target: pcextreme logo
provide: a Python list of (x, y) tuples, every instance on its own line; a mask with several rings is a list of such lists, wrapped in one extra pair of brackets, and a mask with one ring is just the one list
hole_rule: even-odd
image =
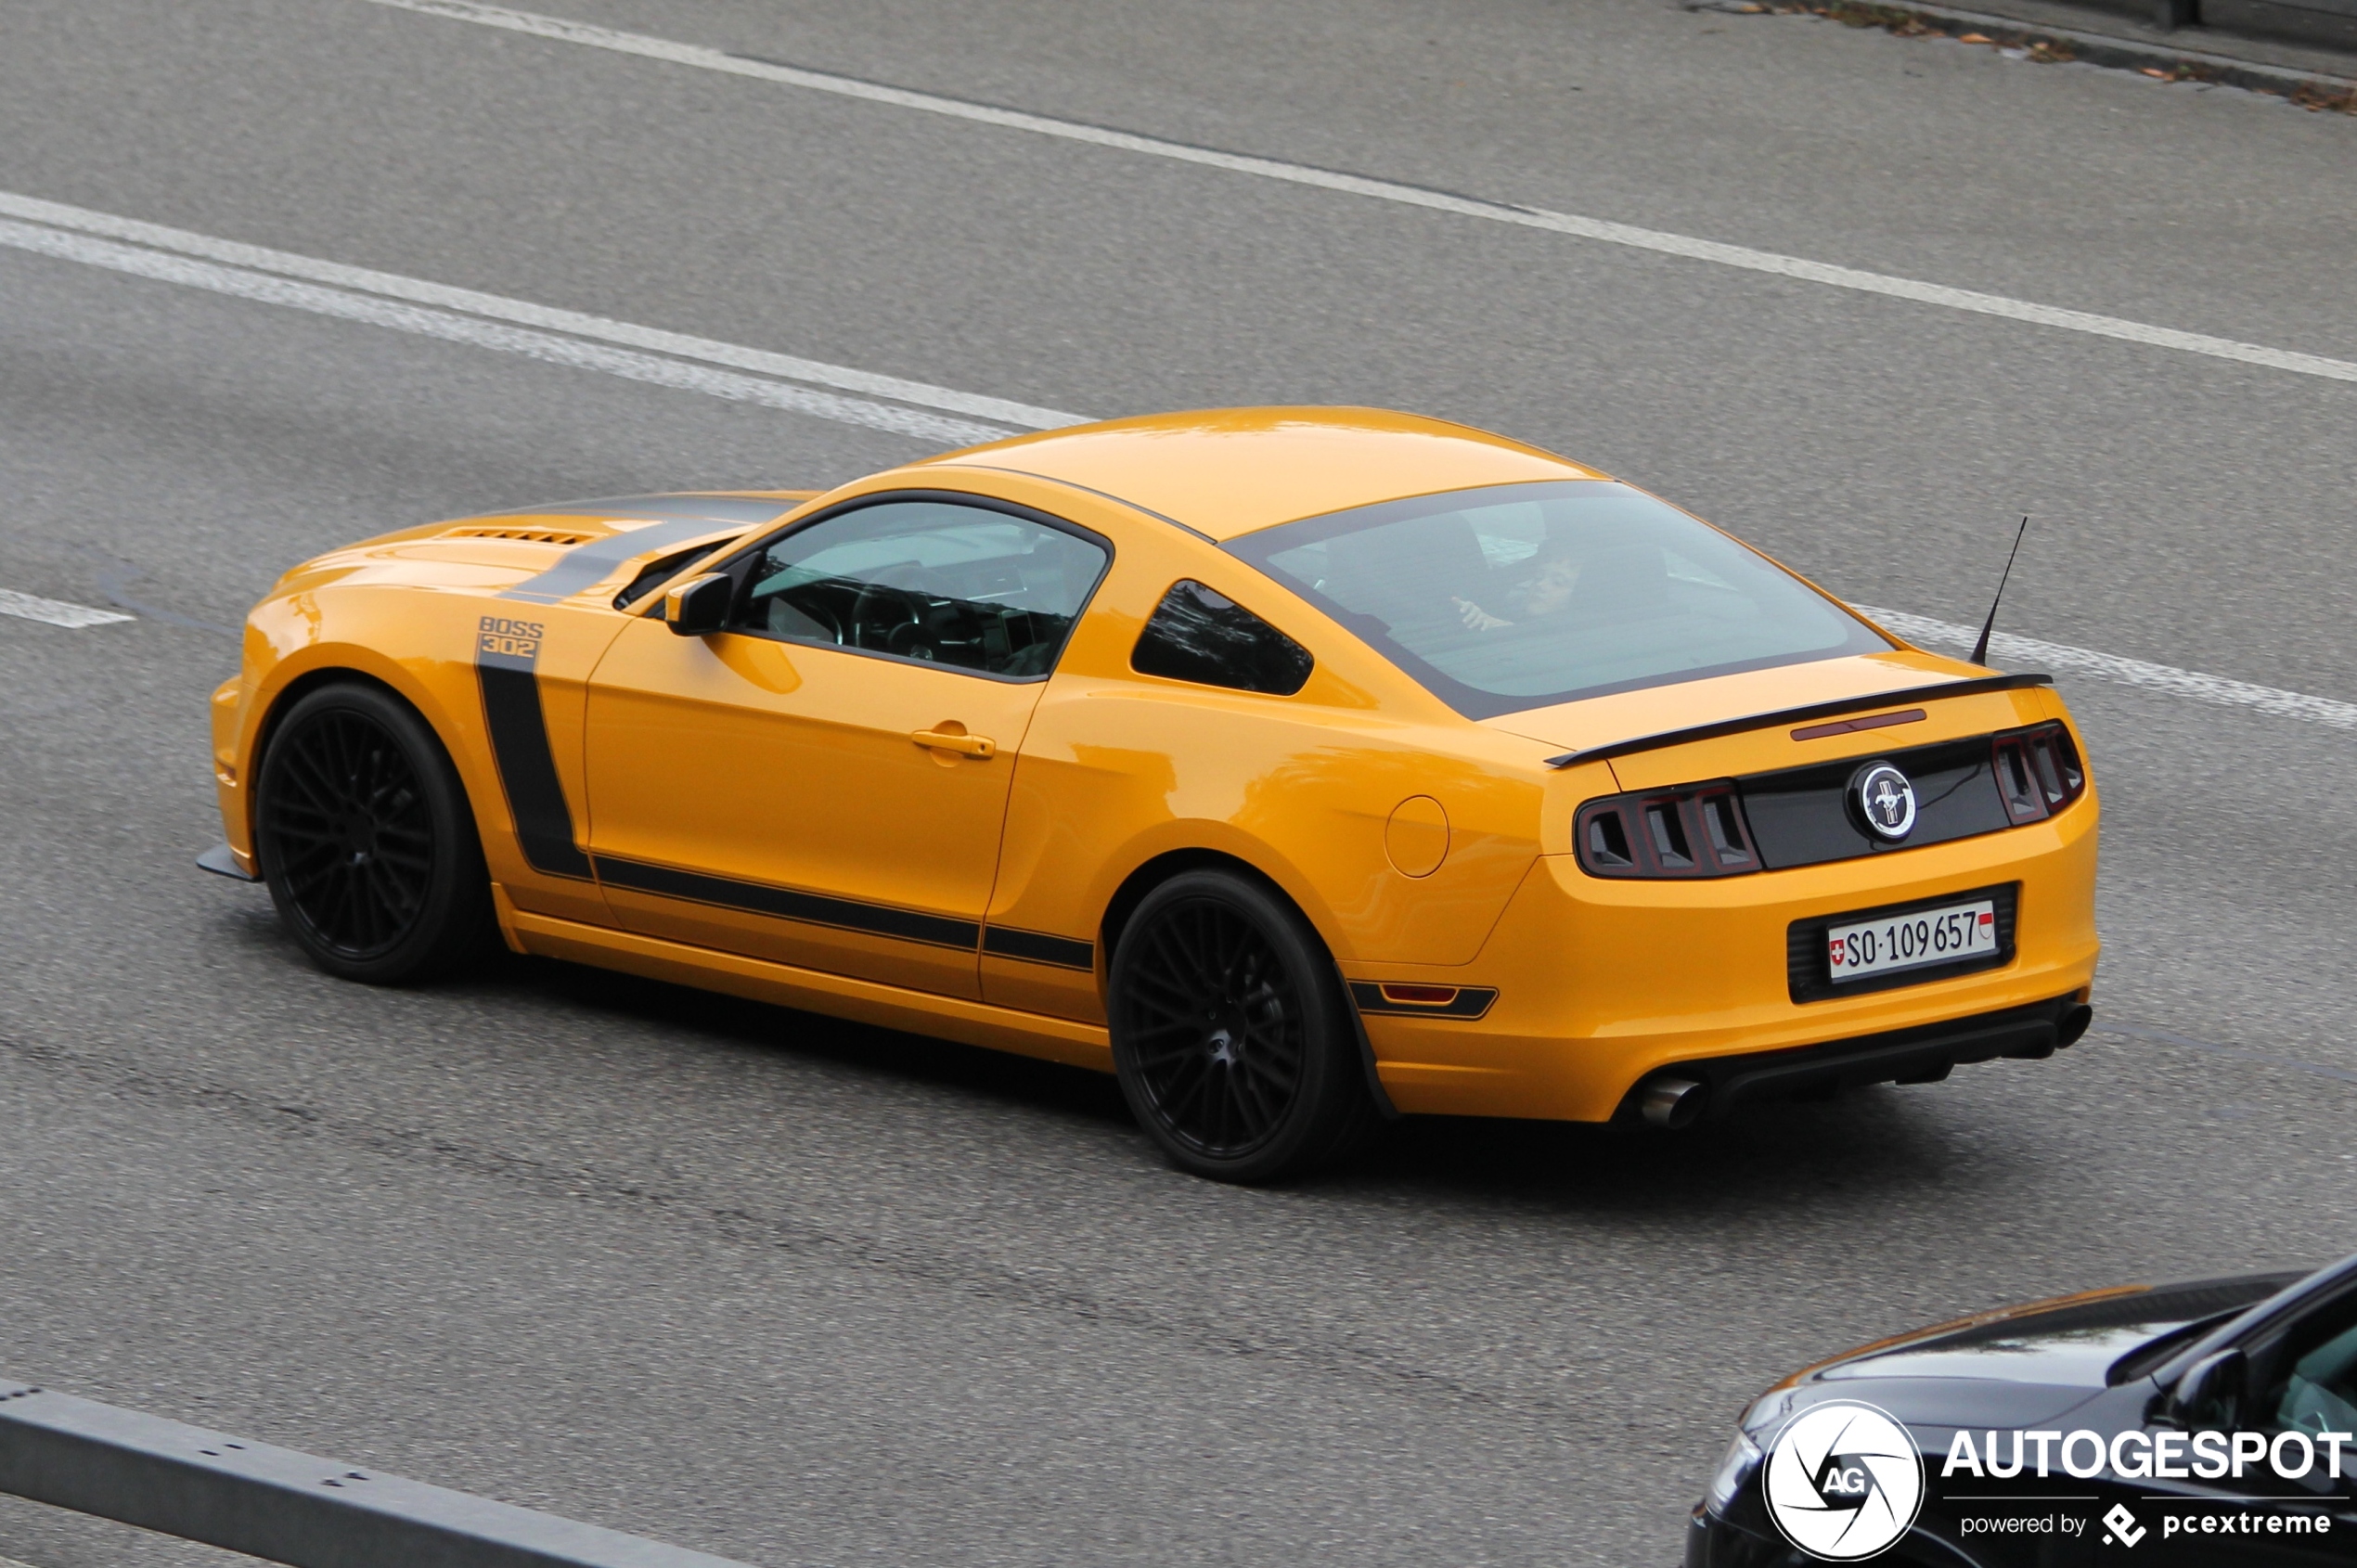
[(1913, 1437), (1901, 1423), (1883, 1410), (1863, 1403), (1838, 1401), (1816, 1405), (1787, 1422), (1770, 1448), (1762, 1488), (1771, 1518), (1786, 1539), (1808, 1556), (1829, 1562), (1856, 1562), (1881, 1554), (1909, 1532), (1922, 1505), (1926, 1488), (1924, 1469)]

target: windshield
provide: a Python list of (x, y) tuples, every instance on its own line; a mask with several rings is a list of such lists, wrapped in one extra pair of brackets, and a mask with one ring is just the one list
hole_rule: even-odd
[(1239, 537), (1226, 546), (1312, 599), (1462, 713), (1476, 719), (1602, 694), (1759, 668), (1889, 649), (1887, 639), (1753, 550), (1675, 508), (1617, 482), (1581, 481), (1515, 484), (1394, 502), (1309, 519)]

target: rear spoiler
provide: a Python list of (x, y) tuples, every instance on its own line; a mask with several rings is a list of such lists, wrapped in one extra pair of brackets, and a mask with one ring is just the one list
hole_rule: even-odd
[(1785, 723), (1797, 724), (1926, 700), (1953, 698), (2053, 684), (2053, 676), (2041, 673), (2024, 673), (1948, 682), (1771, 712), (1645, 736), (1566, 752), (1545, 759), (1545, 765), (1557, 769), (1686, 743), (1710, 739)]

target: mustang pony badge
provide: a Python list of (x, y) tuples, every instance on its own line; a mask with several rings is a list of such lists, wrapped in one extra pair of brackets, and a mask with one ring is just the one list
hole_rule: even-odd
[(1875, 763), (1861, 770), (1853, 782), (1853, 793), (1867, 827), (1880, 838), (1894, 842), (1904, 840), (1912, 831), (1917, 820), (1917, 802), (1913, 783), (1900, 768), (1888, 763)]

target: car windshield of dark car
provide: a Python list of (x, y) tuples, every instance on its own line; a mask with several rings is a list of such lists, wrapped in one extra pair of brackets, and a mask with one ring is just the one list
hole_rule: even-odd
[(1835, 604), (1733, 538), (1639, 491), (1610, 482), (1548, 482), (1420, 497), (1314, 518), (1243, 536), (1227, 547), (1312, 598), (1460, 711), (1478, 718), (1586, 697), (1746, 670), (1888, 649), (1893, 644)]

